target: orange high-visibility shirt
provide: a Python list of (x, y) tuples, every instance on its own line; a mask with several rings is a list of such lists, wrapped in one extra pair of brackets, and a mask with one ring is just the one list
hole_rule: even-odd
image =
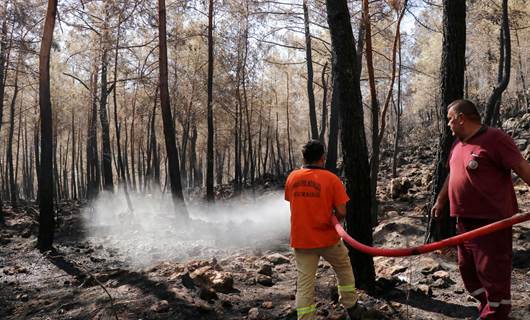
[(288, 176), (285, 187), (285, 200), (290, 202), (291, 220), (291, 247), (296, 248), (318, 248), (330, 246), (338, 242), (340, 238), (333, 226), (331, 222), (331, 216), (333, 213), (333, 208), (347, 202), (349, 198), (341, 181), (336, 175), (325, 169), (311, 167), (295, 170)]

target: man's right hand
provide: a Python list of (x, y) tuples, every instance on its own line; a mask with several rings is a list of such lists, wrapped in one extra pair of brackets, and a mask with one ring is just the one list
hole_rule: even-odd
[(441, 219), (443, 214), (443, 208), (445, 207), (437, 202), (436, 202), (431, 209), (431, 215), (435, 220), (439, 220)]
[(431, 209), (431, 217), (435, 219), (435, 220), (439, 220), (442, 218), (443, 214), (443, 210), (445, 206), (446, 203), (448, 203), (448, 194), (449, 174), (446, 178), (441, 190), (440, 191), (432, 208)]

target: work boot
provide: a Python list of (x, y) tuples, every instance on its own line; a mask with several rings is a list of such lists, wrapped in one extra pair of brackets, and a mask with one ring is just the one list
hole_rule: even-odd
[(366, 313), (366, 307), (362, 304), (359, 302), (353, 306), (347, 309), (348, 317), (349, 315), (350, 320), (360, 320), (362, 319), (362, 315)]

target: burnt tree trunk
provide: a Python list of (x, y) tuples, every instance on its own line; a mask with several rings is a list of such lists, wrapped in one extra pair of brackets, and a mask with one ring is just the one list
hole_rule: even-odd
[(154, 122), (156, 109), (157, 99), (157, 94), (155, 94), (152, 112), (149, 114), (148, 119), (146, 126), (147, 137), (146, 142), (146, 170), (143, 188), (150, 193), (153, 185), (153, 171), (154, 167), (152, 164), (153, 153), (155, 152), (156, 146), (156, 137), (154, 137)]
[(508, 5), (508, 0), (502, 0), (502, 17), (500, 35), (499, 39), (500, 55), (498, 70), (498, 82), (488, 99), (486, 105), (486, 110), (484, 119), (484, 123), (489, 126), (496, 126), (499, 117), (500, 109), (500, 103), (503, 93), (507, 87), (510, 79), (511, 59), (511, 42), (509, 26)]
[[(439, 193), (443, 186), (448, 174), (448, 170), (447, 163), (451, 147), (453, 143), (453, 137), (447, 123), (447, 106), (455, 100), (463, 98), (464, 82), (465, 60), (466, 32), (466, 6), (464, 1), (459, 1), (443, 0), (443, 34), (441, 68), (441, 101), (438, 112), (442, 130), (439, 139), (436, 166), (433, 178), (433, 183), (429, 208), (433, 206)], [(455, 234), (455, 220), (449, 217), (449, 205), (446, 205), (443, 216), (440, 220), (434, 220), (429, 211), (429, 231), (426, 236), (426, 241), (435, 241), (449, 237)]]
[(327, 154), (326, 160), (325, 167), (329, 170), (336, 173), (337, 169), (338, 148), (339, 120), (339, 111), (337, 103), (338, 103), (336, 93), (338, 91), (337, 84), (335, 81), (335, 77), (336, 69), (335, 71), (336, 59), (335, 55), (333, 52), (332, 65), (332, 96), (330, 109), (330, 126), (329, 130)]
[(277, 112), (276, 115), (276, 135), (275, 133), (276, 141), (276, 146), (279, 163), (281, 165), (281, 169), (280, 171), (280, 166), (277, 166), (277, 175), (278, 177), (282, 175), (286, 172), (286, 168), (282, 153), (280, 141), (279, 130), (279, 116)]
[[(6, 57), (7, 51), (7, 21), (8, 17), (7, 10), (7, 1), (5, 1), (0, 14), (0, 19), (2, 19), (2, 24), (0, 34), (0, 135), (3, 121), (4, 98), (5, 88), (4, 82), (6, 70), (7, 70), (6, 65), (7, 61)], [(2, 186), (0, 186), (0, 224), (4, 223), (3, 211), (2, 192)], [(0, 182), (2, 180), (0, 177)]]
[(517, 29), (515, 29), (515, 35), (518, 48), (518, 57), (519, 73), (519, 77), (521, 82), (522, 88), (521, 96), (523, 97), (525, 104), (526, 112), (530, 113), (530, 99), (529, 92), (527, 88), (524, 71), (523, 64), (522, 65), (523, 58), (521, 55), (521, 47), (518, 34)]
[(166, 11), (165, 0), (158, 0), (159, 19), (158, 23), (159, 31), (159, 74), (161, 107), (165, 141), (171, 187), (171, 193), (176, 205), (184, 218), (188, 218), (188, 213), (184, 203), (184, 199), (182, 190), (180, 174), (178, 153), (176, 145), (175, 132), (174, 124), (171, 110), (168, 83), (167, 55), (166, 32)]
[(311, 37), (310, 29), (309, 12), (307, 4), (307, 0), (303, 0), (304, 23), (306, 51), (307, 78), (307, 90), (309, 106), (309, 114), (311, 134), (312, 139), (319, 139), (317, 124), (316, 110), (314, 93), (313, 80), (314, 75), (313, 68), (312, 58)]
[[(346, 189), (350, 199), (347, 205), (346, 225), (348, 233), (360, 242), (372, 246), (372, 227), (370, 215), (371, 204), (370, 185), (369, 173), (368, 155), (363, 120), (363, 106), (357, 67), (357, 56), (348, 8), (346, 0), (326, 0), (327, 14), (331, 37), (333, 51), (335, 56), (334, 63), (335, 100), (340, 113), (342, 150), (346, 180)], [(373, 287), (375, 280), (374, 266), (372, 257), (351, 249), (350, 254), (358, 288), (368, 289)]]
[(269, 108), (267, 124), (267, 128), (265, 140), (265, 152), (263, 162), (263, 173), (264, 175), (268, 173), (267, 167), (267, 163), (269, 158), (269, 154), (270, 138), (270, 132), (271, 124), (270, 126), (271, 120), (271, 112), (272, 108)]
[(199, 169), (197, 167), (197, 160), (196, 156), (197, 152), (196, 146), (197, 140), (197, 130), (195, 114), (192, 114), (191, 130), (190, 143), (190, 148), (189, 171), (189, 177), (190, 185), (193, 189), (201, 184), (198, 178), (199, 174), (198, 173)]
[(137, 182), (137, 173), (135, 169), (136, 162), (135, 155), (135, 143), (136, 145), (135, 136), (135, 129), (136, 111), (136, 107), (137, 99), (136, 98), (139, 84), (135, 84), (135, 88), (133, 97), (132, 108), (132, 118), (130, 132), (130, 142), (131, 148), (130, 146), (131, 169), (131, 182), (132, 190), (136, 192), (138, 191)]
[(291, 140), (290, 131), (290, 124), (289, 103), (289, 97), (290, 93), (289, 89), (289, 77), (287, 73), (286, 86), (287, 93), (286, 96), (286, 121), (287, 127), (286, 125), (287, 141), (288, 160), (289, 166), (289, 171), (293, 170), (294, 166), (294, 162), (292, 152)]
[[(245, 155), (245, 169), (243, 175), (246, 183), (250, 180), (250, 185), (254, 193), (254, 175), (255, 165), (254, 161), (252, 157), (253, 149), (252, 133), (251, 128), (252, 117), (251, 115), (253, 110), (249, 110), (249, 106), (247, 90), (247, 69), (249, 36), (248, 34), (249, 28), (248, 13), (249, 15), (248, 2), (247, 2), (246, 6), (244, 41), (244, 47), (242, 67), (242, 76), (243, 104), (245, 109), (246, 127), (246, 131), (247, 137), (246, 142), (247, 146), (242, 148), (249, 151)], [(250, 174), (250, 179), (249, 179), (249, 172)]]
[(100, 184), (100, 169), (98, 152), (97, 121), (97, 95), (98, 73), (97, 67), (96, 66), (92, 72), (91, 87), (91, 111), (89, 112), (87, 132), (87, 143), (86, 147), (87, 153), (87, 187), (87, 197), (89, 200), (95, 198), (99, 192)]
[(180, 159), (180, 171), (185, 189), (190, 187), (189, 177), (187, 169), (187, 163), (188, 163), (187, 159), (188, 145), (190, 134), (191, 112), (193, 104), (194, 92), (194, 87), (192, 84), (190, 99), (187, 110), (185, 122), (181, 124), (182, 126), (182, 137)]
[(258, 177), (262, 176), (261, 168), (262, 160), (262, 137), (263, 117), (263, 105), (264, 104), (260, 103), (260, 107), (258, 121), (259, 121), (258, 136), (257, 157), (256, 168), (257, 172), (256, 172)]
[(53, 132), (53, 155), (52, 159), (53, 163), (54, 188), (52, 188), (56, 191), (54, 193), (55, 201), (57, 201), (61, 199), (61, 186), (59, 177), (59, 173), (58, 169), (59, 169), (57, 161), (57, 149), (61, 146), (58, 144), (57, 131), (58, 133), (57, 126), (57, 114), (55, 113), (56, 114), (52, 114), (53, 120), (53, 127), (54, 125)]
[(103, 43), (103, 51), (101, 61), (101, 72), (100, 95), (100, 100), (99, 113), (102, 130), (102, 148), (103, 188), (107, 191), (113, 191), (112, 157), (111, 153), (110, 130), (107, 112), (107, 100), (109, 91), (107, 82), (108, 54), (106, 47), (106, 37), (102, 39)]
[(147, 184), (149, 190), (153, 190), (160, 191), (159, 167), (160, 163), (159, 164), (158, 148), (156, 134), (155, 126), (156, 114), (156, 102), (157, 100), (155, 95), (155, 100), (149, 125), (148, 146), (147, 145), (148, 152), (147, 161), (148, 165)]
[(395, 178), (397, 177), (397, 166), (399, 150), (399, 146), (401, 130), (401, 118), (403, 111), (402, 107), (401, 88), (402, 65), (401, 44), (401, 38), (400, 40), (398, 50), (398, 62), (399, 60), (398, 78), (397, 102), (394, 106), (394, 112), (396, 121), (395, 128), (395, 133), (393, 149), (392, 164), (392, 177)]
[(41, 252), (47, 251), (52, 249), (55, 225), (53, 207), (53, 166), (53, 134), (52, 111), (50, 92), (50, 80), (49, 69), (50, 55), (57, 8), (57, 0), (49, 0), (47, 10), (39, 56), (39, 97), (41, 128), (41, 150), (40, 171), (38, 184), (40, 213), (39, 218), (39, 232), (37, 246)]
[(117, 159), (118, 176), (119, 182), (122, 186), (126, 200), (129, 212), (133, 212), (132, 202), (130, 198), (127, 182), (125, 169), (124, 162), (122, 154), (121, 145), (121, 126), (118, 120), (117, 103), (117, 93), (118, 61), (118, 55), (120, 35), (122, 19), (121, 12), (118, 15), (117, 36), (116, 34), (114, 65), (114, 83), (113, 94), (114, 116), (114, 122), (116, 133)]
[(10, 108), (10, 112), (9, 123), (10, 125), (8, 133), (7, 150), (6, 154), (7, 158), (6, 161), (7, 161), (9, 180), (9, 191), (11, 204), (15, 209), (17, 206), (17, 187), (15, 177), (14, 165), (13, 160), (13, 142), (15, 123), (15, 111), (16, 101), (18, 94), (19, 90), (18, 83), (18, 78), (20, 66), (23, 60), (19, 57), (15, 73), (15, 78), (13, 88), (13, 95), (11, 101)]
[(72, 151), (71, 155), (72, 159), (71, 170), (71, 185), (72, 199), (77, 199), (78, 197), (78, 193), (76, 181), (77, 181), (76, 176), (76, 139), (74, 121), (74, 114), (73, 109), (72, 107), (71, 117), (71, 121), (72, 143)]
[(241, 39), (239, 39), (238, 44), (238, 57), (236, 75), (236, 96), (235, 115), (234, 138), (234, 192), (237, 193), (242, 190), (242, 166), (241, 162), (242, 144), (242, 102), (240, 90), (241, 82), (241, 68), (242, 70), (241, 62), (240, 43)]
[(319, 140), (323, 143), (325, 143), (326, 125), (327, 127), (328, 115), (327, 99), (328, 91), (328, 83), (326, 75), (326, 73), (328, 65), (328, 61), (327, 60), (323, 67), (322, 72), (321, 79), (323, 91), (322, 102), (322, 108), (321, 129), (319, 135)]
[(211, 202), (215, 201), (214, 186), (214, 132), (213, 109), (213, 72), (214, 68), (213, 45), (213, 0), (209, 0), (208, 19), (208, 68), (207, 91), (207, 151), (206, 164), (207, 162), (206, 179), (206, 201)]
[(367, 38), (366, 42), (367, 44), (367, 64), (372, 79), (370, 83), (371, 89), (372, 117), (372, 155), (370, 161), (371, 194), (372, 198), (372, 211), (371, 213), (373, 226), (377, 224), (378, 203), (377, 194), (377, 184), (380, 161), (380, 147), (384, 136), (386, 125), (386, 116), (390, 103), (393, 98), (393, 92), (395, 80), (396, 68), (396, 57), (398, 44), (400, 40), (400, 27), (407, 5), (407, 0), (403, 1), (401, 5), (401, 9), (396, 8), (397, 18), (396, 29), (392, 49), (391, 72), (391, 77), (383, 107), (380, 120), (380, 126), (378, 121), (379, 113), (379, 105), (376, 94), (372, 60), (368, 64), (368, 56), (371, 60), (372, 49), (371, 42), (368, 38), (369, 32), (371, 37), (370, 25), (368, 7), (368, 1), (364, 0), (366, 7), (366, 14), (367, 24), (366, 22)]
[(38, 183), (40, 176), (40, 127), (38, 123), (34, 128), (34, 141), (33, 139), (34, 144), (35, 162), (35, 171), (37, 178), (37, 202), (39, 202)]
[(380, 145), (378, 140), (380, 107), (377, 95), (374, 70), (373, 59), (371, 25), (369, 7), (369, 0), (363, 0), (363, 13), (362, 17), (365, 28), (365, 39), (366, 49), (365, 53), (367, 69), (369, 81), (371, 118), (371, 125), (372, 129), (371, 140), (372, 150), (370, 162), (370, 186), (372, 199), (371, 216), (373, 226), (377, 224), (377, 199), (376, 195), (377, 187), (377, 178), (379, 162), (379, 149)]

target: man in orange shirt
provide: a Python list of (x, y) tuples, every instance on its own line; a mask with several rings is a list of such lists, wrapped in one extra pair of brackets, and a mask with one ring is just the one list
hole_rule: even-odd
[(320, 257), (322, 257), (331, 264), (338, 278), (339, 301), (347, 310), (348, 314), (352, 320), (359, 319), (363, 310), (357, 302), (357, 296), (354, 277), (347, 249), (334, 228), (331, 221), (333, 210), (339, 219), (343, 218), (346, 214), (346, 204), (349, 198), (339, 178), (334, 174), (324, 169), (325, 155), (323, 144), (317, 140), (311, 140), (303, 146), (302, 151), (304, 164), (301, 169), (295, 170), (288, 176), (285, 187), (285, 200), (290, 202), (291, 218), (291, 246), (294, 250), (298, 274), (297, 281), (296, 304), (298, 319), (306, 320), (315, 319), (316, 307), (314, 299), (315, 277)]

